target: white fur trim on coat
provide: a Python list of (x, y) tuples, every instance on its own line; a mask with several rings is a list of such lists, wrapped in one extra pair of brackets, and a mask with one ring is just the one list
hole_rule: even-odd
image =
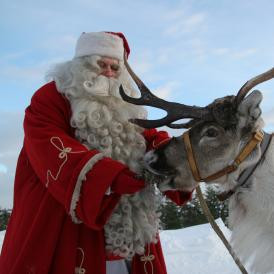
[(115, 35), (103, 32), (92, 32), (88, 33), (82, 33), (77, 42), (75, 52), (75, 57), (79, 57), (93, 55), (97, 55), (109, 57), (118, 59), (123, 60), (124, 51), (123, 40), (119, 37)]
[(79, 201), (82, 184), (83, 181), (86, 180), (86, 175), (92, 168), (96, 163), (104, 157), (104, 154), (102, 153), (98, 153), (89, 159), (80, 172), (78, 177), (72, 197), (70, 208), (70, 214), (73, 222), (77, 224), (82, 223), (77, 217), (75, 212), (77, 205), (78, 201)]

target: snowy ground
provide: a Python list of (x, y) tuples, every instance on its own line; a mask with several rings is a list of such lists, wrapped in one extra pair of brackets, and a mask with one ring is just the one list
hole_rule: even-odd
[[(168, 230), (161, 232), (160, 236), (167, 266), (168, 274), (213, 274), (236, 274), (241, 273), (223, 244), (209, 224), (204, 224), (176, 230)], [(217, 219), (217, 223), (227, 238), (229, 238), (230, 233), (223, 223), (221, 219)]]
[(0, 231), (0, 250), (1, 250), (3, 239), (4, 239), (5, 231)]
[[(211, 228), (209, 224), (204, 224), (183, 229), (162, 231), (160, 234), (161, 241), (167, 266), (168, 274), (221, 274), (240, 274), (240, 272), (222, 243)], [(229, 237), (229, 232), (220, 219), (217, 222), (225, 235)], [(4, 236), (5, 231), (0, 231), (0, 249), (1, 249)]]

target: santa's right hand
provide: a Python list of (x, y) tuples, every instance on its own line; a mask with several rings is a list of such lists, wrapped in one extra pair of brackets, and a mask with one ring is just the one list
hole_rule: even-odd
[(145, 182), (142, 180), (136, 178), (136, 174), (128, 169), (129, 168), (126, 168), (119, 173), (113, 182), (111, 186), (112, 193), (113, 192), (119, 194), (133, 194), (139, 191), (145, 187)]

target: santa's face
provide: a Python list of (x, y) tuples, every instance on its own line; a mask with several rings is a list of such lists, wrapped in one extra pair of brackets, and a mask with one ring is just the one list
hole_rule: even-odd
[(101, 59), (97, 61), (97, 63), (101, 70), (100, 75), (102, 75), (109, 78), (118, 78), (118, 77), (120, 73), (120, 67), (119, 62), (117, 59), (108, 57), (102, 57)]
[[(121, 100), (123, 104), (125, 104), (120, 95), (119, 91), (120, 85), (122, 85), (127, 95), (131, 97), (138, 97), (138, 93), (133, 84), (130, 76), (121, 60), (110, 57), (96, 55), (75, 58), (71, 61), (57, 65), (55, 69), (47, 76), (55, 80), (58, 90), (66, 96), (69, 100), (84, 97), (92, 99), (107, 100), (113, 97)], [(134, 107), (130, 104), (133, 109)]]

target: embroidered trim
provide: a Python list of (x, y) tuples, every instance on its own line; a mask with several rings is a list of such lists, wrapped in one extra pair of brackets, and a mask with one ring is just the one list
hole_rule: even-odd
[[(63, 143), (61, 139), (59, 137), (53, 136), (55, 137), (51, 137), (50, 141), (53, 146), (58, 150), (61, 152), (58, 154), (58, 158), (60, 159), (64, 159), (60, 166), (59, 167), (57, 174), (55, 176), (53, 175), (52, 174), (51, 170), (47, 170), (47, 175), (46, 188), (47, 186), (48, 188), (50, 176), (52, 180), (57, 181), (63, 167), (67, 161), (68, 159), (68, 154), (70, 154), (83, 153), (87, 151), (79, 151), (73, 152), (71, 147), (67, 147), (65, 148)], [(60, 143), (56, 143), (57, 140)]]
[(155, 138), (152, 143), (152, 147), (155, 149), (164, 144), (168, 142), (170, 139), (168, 136), (167, 138), (163, 139), (163, 140), (156, 144), (155, 142)]
[(108, 188), (105, 193), (105, 195), (109, 195), (113, 193), (110, 186), (109, 188), (108, 186)]
[(153, 264), (152, 262), (155, 258), (156, 257), (152, 254), (150, 254), (150, 245), (148, 245), (148, 252), (147, 252), (148, 254), (141, 257), (140, 258), (141, 261), (144, 262), (144, 270), (146, 274), (148, 274), (148, 272), (146, 266), (147, 262), (149, 262), (150, 263), (152, 272), (150, 273), (152, 274), (154, 273)]
[(78, 246), (77, 250), (80, 250), (82, 257), (81, 262), (79, 267), (75, 267), (75, 274), (85, 274), (86, 271), (84, 267), (83, 269), (82, 267), (84, 260), (85, 255), (83, 249), (79, 247)]
[(91, 170), (94, 165), (95, 164), (104, 157), (104, 154), (103, 153), (99, 153), (95, 155), (88, 160), (80, 172), (78, 176), (77, 180), (72, 197), (70, 208), (70, 214), (73, 222), (77, 224), (82, 223), (76, 216), (75, 209), (76, 211), (77, 204), (79, 200), (82, 184), (83, 181), (86, 180), (86, 174)]

